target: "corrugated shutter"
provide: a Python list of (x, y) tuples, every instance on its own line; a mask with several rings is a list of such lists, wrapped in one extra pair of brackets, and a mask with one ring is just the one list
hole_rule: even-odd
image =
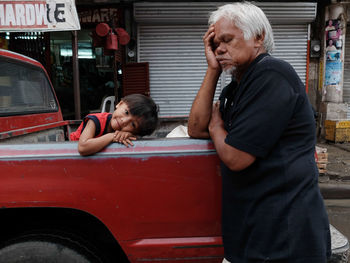
[[(188, 116), (193, 100), (201, 84), (204, 77), (207, 65), (202, 41), (202, 37), (206, 30), (207, 26), (203, 25), (141, 25), (138, 29), (138, 46), (139, 62), (145, 61), (149, 62), (150, 82), (150, 90), (151, 96), (159, 106), (161, 116)], [(220, 82), (219, 80), (217, 94), (220, 94)]]
[[(231, 2), (151, 2), (140, 2), (134, 4), (134, 18), (139, 23), (158, 23), (177, 24), (181, 23), (188, 24), (206, 24), (207, 22), (209, 13), (217, 9), (218, 6), (233, 3)], [(288, 3), (282, 2), (255, 2), (255, 4), (261, 8), (269, 19), (272, 24), (276, 23), (281, 24), (290, 24), (292, 20), (294, 24), (307, 24), (315, 20), (317, 9), (317, 3), (292, 2)]]
[(275, 43), (275, 49), (272, 54), (276, 57), (283, 59), (290, 63), (294, 68), (305, 85), (306, 77), (307, 48), (308, 25), (273, 25), (272, 28), (273, 28)]
[[(139, 20), (145, 22), (138, 25), (138, 60), (141, 62), (149, 62), (150, 80), (150, 92), (152, 97), (160, 107), (160, 116), (188, 116), (193, 100), (202, 82), (207, 67), (202, 40), (202, 37), (207, 29), (207, 20), (201, 25), (192, 24), (183, 24), (185, 20), (181, 20), (181, 24), (171, 24), (164, 21), (160, 24), (157, 18), (162, 17), (163, 13), (156, 14), (152, 12), (157, 9), (148, 8), (149, 13), (144, 14), (150, 19), (150, 14), (153, 14), (153, 24), (147, 24), (152, 20), (140, 20), (142, 12), (137, 8), (135, 8)], [(304, 83), (306, 78), (307, 34), (307, 24), (300, 24), (303, 11), (299, 9), (293, 9), (291, 13), (295, 15), (299, 10), (299, 18), (296, 22), (292, 20), (295, 24), (291, 25), (285, 24), (286, 20), (284, 19), (282, 24), (272, 24), (275, 40), (276, 48), (273, 55), (289, 62), (295, 69)], [(186, 6), (186, 10), (183, 6), (177, 7), (168, 20), (172, 21), (184, 16), (194, 7)], [(223, 74), (221, 79), (224, 81), (219, 81), (216, 96), (217, 99), (222, 87), (230, 81), (230, 77)], [(282, 15), (275, 10), (280, 10), (287, 6), (292, 9), (293, 5), (284, 5), (277, 7), (270, 6), (270, 10), (274, 10), (278, 13), (270, 12), (276, 19)], [(312, 18), (304, 18), (307, 21)], [(152, 5), (157, 3), (148, 3)], [(209, 12), (207, 7), (206, 12)]]
[(122, 86), (123, 90), (123, 96), (124, 96), (137, 93), (142, 94), (148, 96), (150, 95), (149, 88), (149, 64), (146, 62), (142, 63), (130, 63), (123, 65), (123, 82)]
[(344, 72), (343, 91), (343, 99), (344, 103), (348, 103), (348, 108), (347, 119), (350, 119), (350, 27), (348, 24), (346, 31), (345, 45)]

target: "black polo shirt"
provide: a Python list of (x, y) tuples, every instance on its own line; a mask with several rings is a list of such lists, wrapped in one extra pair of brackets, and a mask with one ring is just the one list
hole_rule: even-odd
[(224, 89), (220, 97), (220, 108), (228, 135), (225, 140), (226, 143), (240, 150), (254, 155), (257, 159), (251, 166), (239, 172), (233, 172), (222, 163), (221, 168), (223, 180), (223, 238), (226, 258), (232, 263), (251, 262), (323, 263), (330, 254), (330, 236), (328, 219), (318, 185), (318, 171), (314, 159), (315, 143), (315, 122), (312, 109), (306, 94), (304, 86), (293, 68), (287, 63), (263, 53), (252, 63), (239, 84), (233, 81)]

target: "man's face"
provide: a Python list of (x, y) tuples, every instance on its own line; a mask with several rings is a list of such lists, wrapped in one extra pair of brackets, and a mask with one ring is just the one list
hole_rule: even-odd
[(213, 41), (213, 47), (215, 55), (221, 66), (222, 70), (230, 72), (234, 75), (239, 79), (244, 73), (249, 65), (262, 51), (263, 37), (261, 39), (257, 39), (253, 37), (245, 41), (242, 30), (237, 27), (229, 20), (225, 18), (222, 18), (215, 23), (214, 28), (215, 35)]

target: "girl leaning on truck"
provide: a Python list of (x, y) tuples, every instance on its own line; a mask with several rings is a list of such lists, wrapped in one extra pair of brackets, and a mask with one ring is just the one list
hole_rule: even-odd
[(78, 146), (78, 150), (81, 155), (90, 155), (100, 151), (109, 144), (113, 142), (121, 143), (128, 147), (133, 145), (132, 141), (137, 139), (136, 136), (141, 136), (150, 135), (156, 129), (158, 122), (158, 108), (154, 101), (150, 98), (140, 94), (134, 94), (123, 97), (116, 107), (114, 113), (106, 113), (88, 114), (84, 119), (76, 131), (70, 134), (70, 140), (75, 141), (79, 140)]

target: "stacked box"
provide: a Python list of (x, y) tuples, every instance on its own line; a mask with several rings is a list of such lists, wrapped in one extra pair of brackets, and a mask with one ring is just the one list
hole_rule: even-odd
[(320, 174), (325, 174), (327, 173), (327, 169), (328, 157), (327, 148), (324, 148), (316, 146), (316, 156), (315, 154), (316, 159), (316, 163)]
[(330, 141), (337, 142), (349, 142), (350, 140), (350, 120), (326, 120), (325, 123), (325, 139)]
[(322, 115), (322, 121), (327, 120), (340, 120), (345, 119), (347, 118), (348, 104), (344, 103), (338, 103), (326, 102), (322, 102), (320, 105), (320, 112)]

